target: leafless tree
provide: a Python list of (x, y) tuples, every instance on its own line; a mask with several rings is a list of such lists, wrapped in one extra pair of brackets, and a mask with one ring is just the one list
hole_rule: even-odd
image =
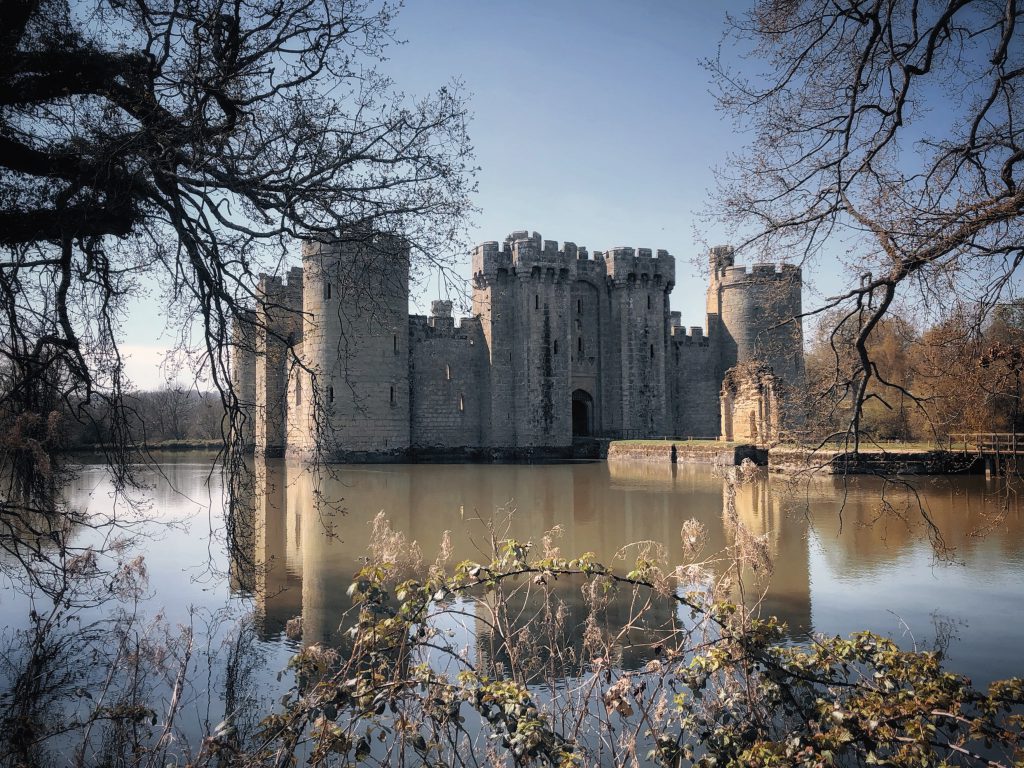
[(813, 312), (840, 309), (837, 333), (854, 332), (857, 364), (849, 377), (837, 366), (831, 393), (853, 404), (850, 432), (856, 447), (865, 401), (907, 394), (869, 354), (868, 337), (891, 307), (905, 301), (919, 318), (957, 311), (974, 317), (978, 328), (993, 306), (1007, 297), (1024, 253), (1022, 166), (1024, 162), (1024, 12), (1014, 0), (760, 0), (742, 17), (731, 18), (719, 57), (707, 63), (718, 84), (720, 108), (753, 134), (750, 145), (722, 175), (714, 210), (734, 226), (743, 247), (773, 257), (785, 255), (833, 269), (836, 261), (844, 262), (851, 281), (844, 293), (827, 299)]
[(396, 4), (388, 0), (88, 0), (70, 5), (62, 0), (5, 0), (0, 7), (0, 360), (3, 372), (0, 408), (8, 434), (23, 414), (39, 414), (43, 419), (2, 455), (7, 467), (45, 453), (48, 414), (86, 421), (101, 411), (109, 422), (113, 464), (126, 467), (124, 449), (132, 447), (131, 418), (124, 396), (124, 364), (117, 344), (126, 298), (145, 276), (161, 286), (197, 360), (226, 403), (225, 438), (238, 428), (238, 400), (228, 376), (229, 327), (253, 301), (259, 271), (277, 272), (295, 237), (330, 235), (349, 228), (401, 233), (422, 261), (456, 252), (475, 179), (465, 105), (456, 83), (420, 100), (409, 99), (373, 67), (392, 38)]

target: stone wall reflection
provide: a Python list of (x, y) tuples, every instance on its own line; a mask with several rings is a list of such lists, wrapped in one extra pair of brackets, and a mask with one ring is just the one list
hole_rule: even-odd
[[(625, 545), (650, 540), (665, 546), (670, 564), (683, 561), (680, 533), (684, 521), (694, 517), (704, 523), (709, 536), (704, 555), (719, 553), (732, 543), (733, 535), (723, 517), (723, 478), (704, 467), (645, 464), (503, 465), (404, 465), (335, 467), (335, 478), (315, 477), (307, 468), (277, 460), (257, 462), (252, 503), (254, 564), (249, 575), (235, 574), (237, 588), (252, 582), (262, 636), (277, 637), (291, 617), (303, 615), (303, 643), (344, 644), (340, 626), (351, 605), (346, 589), (367, 555), (374, 515), (382, 510), (394, 528), (419, 544), (427, 562), (433, 561), (444, 531), (451, 531), (453, 563), (463, 559), (487, 560), (490, 534), (539, 542), (544, 532), (559, 528), (555, 543), (566, 557), (594, 551), (598, 559), (625, 573), (631, 567), (637, 551)], [(805, 517), (787, 514), (785, 500), (773, 491), (769, 479), (763, 476), (740, 486), (736, 498), (737, 516), (754, 535), (767, 537), (776, 565), (761, 608), (785, 620), (794, 635), (810, 628), (810, 594)], [(560, 580), (554, 589), (567, 608), (570, 635), (587, 617), (579, 585)], [(761, 598), (762, 573), (744, 573), (745, 595)], [(629, 617), (612, 605), (607, 626)], [(657, 625), (672, 618), (670, 606), (654, 621)], [(653, 625), (644, 643), (657, 637)]]

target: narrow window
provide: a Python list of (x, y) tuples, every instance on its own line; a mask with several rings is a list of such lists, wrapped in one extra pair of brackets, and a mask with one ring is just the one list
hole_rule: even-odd
[(395, 389), (393, 385), (390, 388), (390, 401), (391, 405), (394, 405), (396, 401), (395, 396)]
[(295, 394), (295, 405), (300, 406), (302, 402), (302, 380), (301, 375), (296, 375)]
[(535, 309), (539, 309), (539, 294), (535, 294)]
[(558, 354), (558, 342), (556, 339), (553, 343), (553, 350), (554, 354)]
[(332, 284), (327, 280), (324, 285), (324, 299), (329, 301), (332, 297)]
[(582, 311), (582, 300), (578, 298), (577, 303), (577, 312), (579, 315)]
[(394, 354), (398, 354), (398, 341), (397, 334), (393, 334), (393, 348)]
[(458, 404), (458, 408), (460, 412), (464, 412), (464, 397), (462, 393), (459, 394)]
[(327, 386), (327, 392), (328, 402), (333, 404), (334, 400), (334, 390), (333, 386)]
[(450, 381), (452, 377), (451, 376), (451, 370), (450, 365), (446, 364), (445, 370), (445, 374), (446, 380)]
[(650, 355), (651, 359), (654, 359), (654, 346), (652, 343), (650, 346)]
[(647, 297), (647, 308), (648, 310), (651, 309), (651, 297), (649, 294)]

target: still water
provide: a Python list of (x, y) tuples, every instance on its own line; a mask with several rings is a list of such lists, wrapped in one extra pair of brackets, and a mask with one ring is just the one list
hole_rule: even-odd
[[(638, 541), (661, 545), (669, 566), (683, 560), (680, 532), (687, 519), (700, 520), (706, 532), (705, 558), (728, 549), (736, 534), (726, 515), (727, 485), (721, 473), (704, 466), (610, 463), (542, 465), (388, 465), (339, 468), (335, 477), (316, 479), (302, 467), (277, 461), (257, 464), (254, 486), (238, 498), (232, 555), (226, 546), (222, 478), (207, 461), (177, 457), (147, 475), (151, 488), (137, 547), (145, 559), (149, 587), (136, 610), (169, 626), (191, 625), (197, 639), (195, 674), (188, 684), (191, 711), (184, 727), (197, 733), (220, 719), (239, 694), (230, 645), (240, 621), (253, 628), (246, 683), (256, 711), (270, 706), (289, 680), (277, 678), (299, 643), (343, 644), (342, 617), (351, 604), (346, 591), (367, 552), (373, 519), (380, 513), (432, 562), (445, 531), (450, 531), (451, 562), (487, 560), (490, 534), (538, 543), (545, 532), (558, 531), (555, 543), (567, 558), (589, 551), (622, 574), (631, 569)], [(864, 628), (895, 637), (905, 647), (944, 648), (949, 668), (969, 675), (981, 687), (992, 679), (1024, 674), (1020, 651), (1024, 634), (1024, 508), (1013, 491), (978, 477), (914, 478), (909, 486), (868, 478), (817, 477), (795, 481), (762, 473), (736, 485), (735, 514), (746, 530), (767, 544), (771, 565), (768, 581), (749, 572), (748, 595), (761, 596), (761, 611), (783, 619), (794, 642), (814, 633), (845, 635)], [(0, 671), (0, 687), (11, 686), (18, 673), (17, 634), (43, 600), (19, 587), (16, 565), (7, 560), (0, 609), (7, 665)], [(86, 466), (69, 491), (69, 505), (86, 512), (129, 514), (112, 506), (109, 481), (102, 466)], [(286, 624), (301, 615), (302, 640), (287, 637)], [(87, 623), (109, 607), (86, 608), (77, 621)], [(572, 609), (574, 588), (565, 586), (563, 597)]]
[[(600, 463), (551, 465), (383, 465), (347, 469), (334, 481), (314, 483), (308, 472), (286, 464), (266, 464), (253, 503), (252, 577), (235, 568), (234, 589), (252, 593), (265, 642), (281, 642), (283, 626), (290, 617), (303, 615), (304, 642), (336, 642), (339, 616), (350, 604), (345, 591), (366, 552), (373, 517), (380, 511), (432, 560), (444, 531), (451, 531), (452, 561), (487, 559), (487, 520), (506, 536), (536, 543), (547, 530), (561, 529), (556, 542), (565, 557), (590, 552), (622, 573), (630, 569), (636, 554), (625, 545), (650, 539), (663, 545), (670, 564), (683, 561), (680, 532), (684, 522), (694, 517), (706, 526), (705, 557), (724, 550), (732, 538), (723, 516), (725, 485), (722, 475), (706, 466)], [(810, 632), (841, 635), (867, 628), (925, 648), (947, 641), (950, 665), (973, 676), (976, 683), (1024, 672), (1018, 651), (1024, 639), (1024, 511), (1016, 495), (978, 477), (915, 477), (912, 486), (885, 483), (875, 478), (820, 477), (795, 481), (761, 473), (736, 489), (736, 513), (748, 531), (767, 540), (773, 567), (761, 605), (762, 612), (783, 619), (796, 640)]]

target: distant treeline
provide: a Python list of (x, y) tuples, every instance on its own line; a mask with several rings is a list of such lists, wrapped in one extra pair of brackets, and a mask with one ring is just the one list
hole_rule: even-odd
[[(159, 390), (134, 393), (125, 396), (126, 427), (134, 444), (174, 448), (220, 441), (224, 410), (219, 394), (174, 387), (167, 387)], [(63, 442), (65, 448), (76, 449), (117, 442), (114, 428), (115, 420), (111, 412), (100, 407), (92, 407), (83, 412), (81, 418), (68, 418), (68, 413), (62, 420), (66, 426)]]
[[(936, 324), (923, 328), (907, 315), (892, 312), (872, 330), (865, 347), (874, 367), (868, 383), (860, 430), (873, 439), (908, 441), (943, 439), (956, 432), (1024, 432), (1024, 415), (1021, 405), (1024, 364), (1024, 303), (1018, 302), (997, 306), (984, 320), (959, 312)], [(825, 317), (811, 338), (806, 357), (811, 437), (817, 437), (847, 429), (852, 412), (852, 395), (859, 382), (855, 340), (859, 330), (855, 318)]]

